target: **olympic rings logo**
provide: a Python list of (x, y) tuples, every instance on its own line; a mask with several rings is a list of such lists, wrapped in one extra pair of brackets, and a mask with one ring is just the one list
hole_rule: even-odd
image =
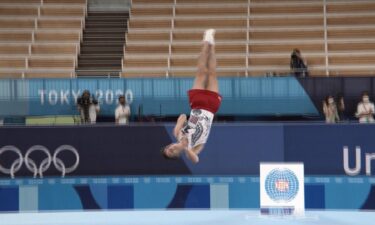
[[(15, 176), (15, 174), (19, 171), (24, 163), (29, 171), (33, 173), (33, 177), (35, 178), (39, 175), (40, 178), (43, 178), (43, 173), (49, 169), (52, 163), (58, 171), (62, 173), (62, 177), (65, 177), (65, 174), (70, 173), (76, 170), (79, 164), (80, 158), (78, 151), (74, 147), (70, 145), (62, 145), (58, 147), (52, 156), (49, 149), (44, 146), (40, 145), (35, 145), (29, 148), (23, 157), (21, 150), (16, 147), (11, 145), (8, 145), (0, 148), (0, 157), (5, 152), (11, 152), (15, 153), (18, 157), (11, 165), (10, 168), (5, 168), (0, 163), (0, 172), (11, 175), (12, 180)], [(65, 164), (58, 156), (62, 151), (69, 151), (74, 154), (76, 159), (74, 164), (70, 167), (67, 168)], [(33, 159), (31, 159), (31, 154), (37, 151), (43, 152), (47, 157), (41, 161), (40, 165), (37, 165)]]

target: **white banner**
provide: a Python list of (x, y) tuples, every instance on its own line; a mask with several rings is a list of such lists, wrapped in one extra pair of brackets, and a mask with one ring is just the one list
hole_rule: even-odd
[(260, 163), (260, 205), (261, 213), (264, 214), (282, 215), (287, 214), (299, 215), (304, 214), (305, 207), (304, 204), (304, 167), (303, 163)]

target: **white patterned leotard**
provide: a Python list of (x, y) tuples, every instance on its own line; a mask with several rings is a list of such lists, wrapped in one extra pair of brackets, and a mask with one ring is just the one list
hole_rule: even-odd
[(184, 126), (181, 131), (182, 136), (180, 137), (186, 137), (188, 141), (188, 149), (191, 149), (199, 145), (204, 144), (206, 143), (209, 135), (212, 123), (214, 116), (214, 114), (206, 110), (200, 109), (195, 109), (191, 110), (190, 116), (188, 120), (184, 125)]

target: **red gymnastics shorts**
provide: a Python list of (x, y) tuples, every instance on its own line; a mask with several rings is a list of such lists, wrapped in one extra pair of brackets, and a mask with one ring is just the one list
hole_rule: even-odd
[(209, 111), (215, 114), (218, 110), (221, 104), (222, 96), (215, 92), (207, 90), (199, 89), (192, 89), (188, 91), (190, 105), (191, 109), (201, 109)]

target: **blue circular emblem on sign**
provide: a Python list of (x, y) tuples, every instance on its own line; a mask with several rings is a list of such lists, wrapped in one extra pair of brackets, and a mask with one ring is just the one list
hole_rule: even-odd
[(294, 199), (296, 196), (298, 192), (299, 188), (299, 184), (298, 179), (294, 172), (288, 169), (273, 169), (267, 176), (265, 182), (265, 186), (266, 192), (271, 199), (277, 202), (283, 201), (284, 202), (288, 202)]

